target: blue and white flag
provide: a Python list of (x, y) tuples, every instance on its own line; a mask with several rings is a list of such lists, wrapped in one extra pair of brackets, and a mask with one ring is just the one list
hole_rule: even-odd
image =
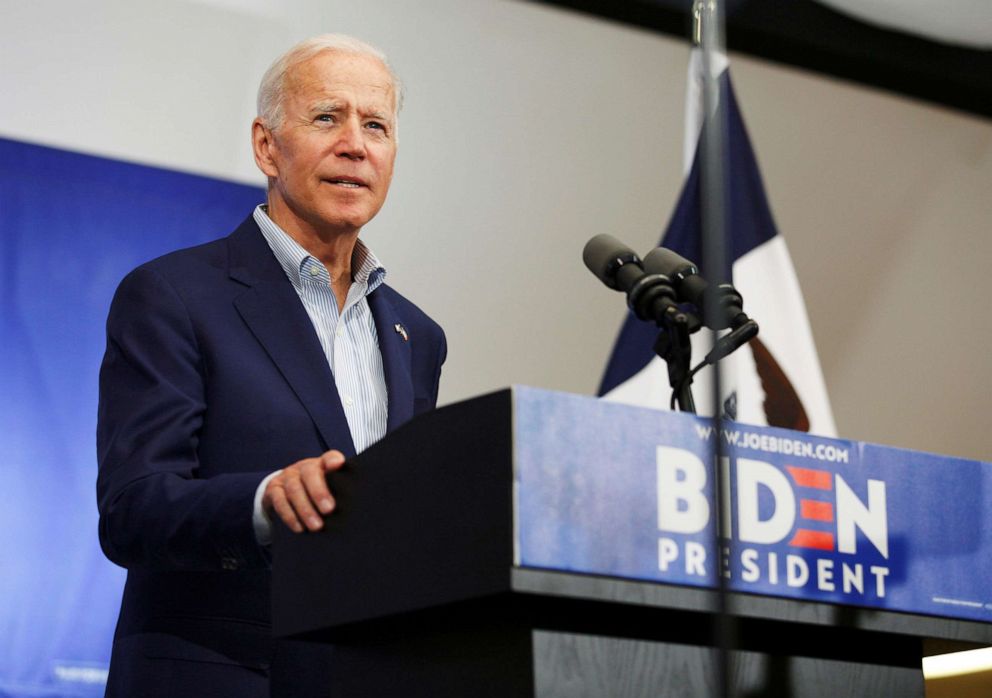
[[(725, 57), (718, 56), (713, 69), (720, 74), (720, 98), (727, 115), (726, 174), (727, 235), (733, 282), (745, 301), (744, 310), (761, 325), (760, 336), (722, 362), (723, 415), (745, 423), (783, 427), (828, 436), (837, 434), (799, 283), (783, 238), (777, 232), (751, 145), (731, 86)], [(665, 364), (652, 351), (657, 328), (630, 315), (622, 327), (598, 393), (617, 402), (661, 408), (667, 408), (671, 393)], [(700, 105), (702, 62), (698, 49), (694, 49), (690, 62), (687, 94), (686, 149), (687, 176), (678, 202), (660, 244), (698, 263), (702, 256), (700, 163), (696, 155), (702, 121)], [(699, 414), (714, 414), (711, 396), (712, 367), (696, 375), (693, 386)], [(699, 363), (710, 347), (702, 335), (694, 336), (692, 365)]]

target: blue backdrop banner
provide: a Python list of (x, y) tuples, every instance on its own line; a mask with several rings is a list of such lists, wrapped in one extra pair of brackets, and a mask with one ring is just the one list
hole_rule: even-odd
[[(983, 493), (990, 464), (805, 434), (800, 432), (727, 422), (719, 434), (709, 419), (524, 388), (514, 388), (517, 565), (705, 587), (716, 586), (716, 574), (723, 574), (732, 591), (992, 622), (992, 517)], [(723, 510), (718, 516), (714, 505), (714, 440), (725, 442)], [(721, 544), (714, 545), (719, 520)]]
[(102, 696), (124, 573), (103, 558), (97, 539), (95, 433), (98, 370), (105, 344), (104, 322), (118, 280), (138, 264), (166, 252), (226, 235), (265, 198), (260, 188), (0, 139), (0, 307), (3, 311), (0, 350), (0, 457), (5, 487), (0, 508), (0, 529), (6, 536), (0, 552), (0, 696)]

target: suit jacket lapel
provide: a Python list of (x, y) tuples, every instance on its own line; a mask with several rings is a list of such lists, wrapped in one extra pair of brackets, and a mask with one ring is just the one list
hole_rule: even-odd
[(253, 221), (249, 218), (229, 239), (231, 279), (250, 287), (234, 301), (235, 307), (309, 413), (328, 447), (340, 450), (350, 456), (356, 452), (332, 374), (311, 322), (298, 296)]
[(388, 397), (387, 431), (391, 431), (401, 424), (409, 420), (414, 415), (414, 396), (411, 372), (411, 343), (417, 339), (409, 335), (408, 331), (382, 286), (368, 295), (368, 301), (375, 323), (379, 346), (382, 357)]

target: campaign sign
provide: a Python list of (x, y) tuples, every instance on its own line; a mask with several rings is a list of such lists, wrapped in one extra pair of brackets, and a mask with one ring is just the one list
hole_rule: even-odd
[[(726, 421), (719, 433), (712, 420), (528, 388), (514, 388), (516, 533), (515, 565), (714, 588), (720, 573), (731, 591), (992, 622), (992, 517), (984, 493), (991, 464)], [(722, 456), (716, 464), (716, 439), (723, 443)], [(719, 512), (714, 488), (721, 487)]]

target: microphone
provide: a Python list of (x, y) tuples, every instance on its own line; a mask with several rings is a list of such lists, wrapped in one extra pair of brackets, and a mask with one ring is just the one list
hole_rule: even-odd
[(637, 279), (644, 274), (641, 260), (635, 252), (617, 239), (607, 234), (593, 236), (586, 244), (583, 250), (583, 260), (588, 269), (609, 288), (625, 292)]
[(714, 330), (732, 328), (731, 332), (716, 340), (712, 349), (703, 360), (703, 364), (711, 365), (735, 351), (759, 333), (759, 325), (742, 311), (743, 299), (734, 287), (728, 283), (712, 285), (701, 276), (695, 264), (667, 248), (659, 247), (650, 251), (645, 257), (642, 264), (646, 272), (663, 274), (671, 279), (678, 299), (692, 304), (700, 311), (704, 324)]
[(681, 301), (693, 304), (700, 312), (705, 325), (715, 330), (740, 327), (751, 320), (742, 310), (743, 300), (735, 288), (729, 283), (712, 285), (701, 276), (695, 264), (671, 250), (660, 246), (648, 252), (643, 261), (645, 272), (662, 274), (671, 279), (677, 298)]
[(652, 321), (659, 325), (668, 321), (693, 327), (690, 316), (679, 308), (675, 300), (675, 292), (668, 277), (660, 273), (645, 273), (641, 260), (633, 250), (612, 236), (605, 234), (599, 234), (590, 239), (583, 248), (583, 260), (588, 269), (608, 287), (626, 294), (629, 306), (638, 318), (644, 321)]

